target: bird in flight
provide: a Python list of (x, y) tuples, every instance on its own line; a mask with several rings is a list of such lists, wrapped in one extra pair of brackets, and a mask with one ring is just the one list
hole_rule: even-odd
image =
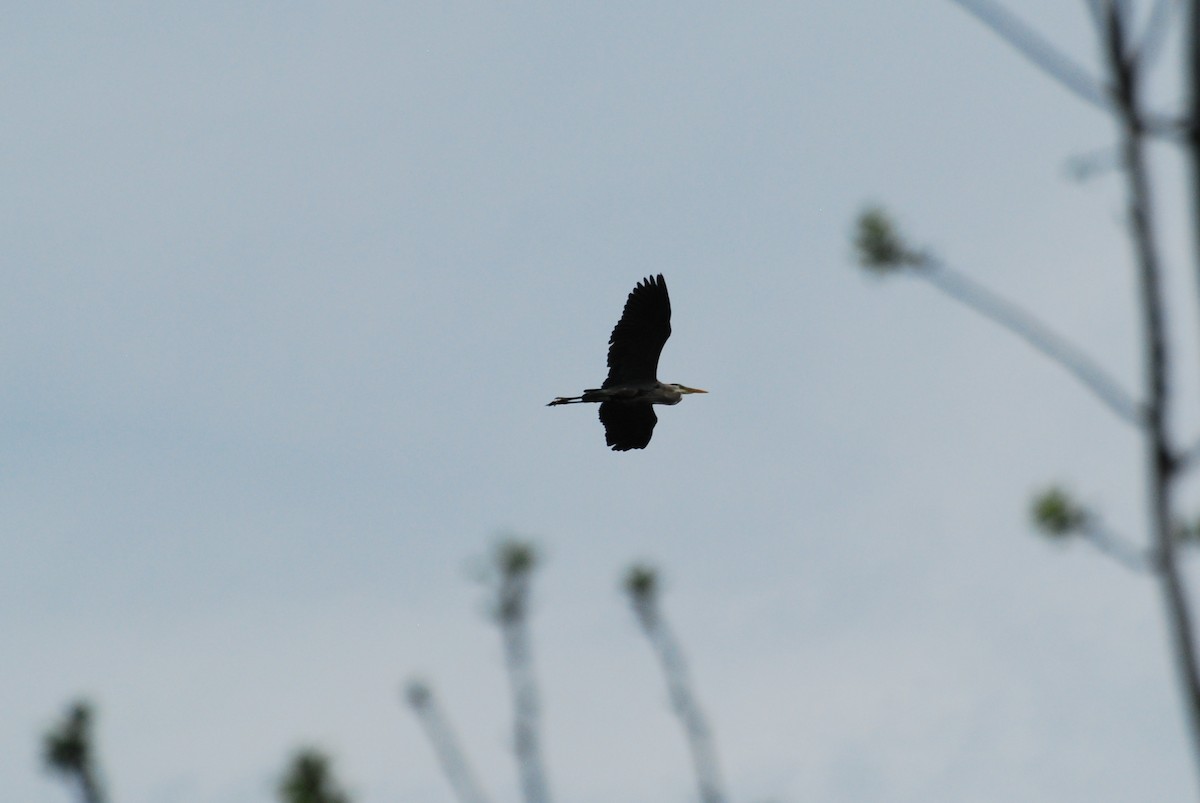
[(605, 428), (606, 442), (615, 452), (646, 448), (658, 419), (651, 405), (657, 404), (676, 405), (687, 394), (704, 393), (708, 391), (657, 381), (657, 369), (660, 353), (671, 332), (670, 322), (671, 310), (665, 278), (660, 274), (640, 281), (629, 295), (622, 315), (609, 338), (608, 375), (601, 388), (585, 390), (581, 396), (556, 398), (546, 406), (593, 402), (600, 402), (599, 417)]

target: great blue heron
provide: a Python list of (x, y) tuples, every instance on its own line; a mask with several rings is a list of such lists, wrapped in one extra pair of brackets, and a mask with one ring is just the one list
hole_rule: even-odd
[(651, 405), (658, 404), (672, 405), (680, 403), (683, 395), (708, 392), (678, 384), (661, 383), (656, 376), (660, 353), (671, 332), (670, 322), (671, 310), (665, 278), (660, 274), (640, 281), (629, 294), (622, 316), (610, 335), (607, 363), (610, 371), (601, 388), (585, 390), (580, 397), (556, 397), (548, 406), (590, 402), (600, 402), (599, 417), (605, 428), (607, 445), (618, 451), (646, 448), (658, 419)]

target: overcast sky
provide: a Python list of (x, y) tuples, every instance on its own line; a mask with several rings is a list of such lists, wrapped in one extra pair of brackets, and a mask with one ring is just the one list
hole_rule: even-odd
[[(416, 675), (433, 684), (494, 801), (517, 801), (502, 653), (472, 567), (506, 531), (534, 538), (546, 558), (536, 580), (533, 623), (551, 787), (560, 801), (658, 803), (695, 799), (687, 756), (652, 655), (617, 587), (631, 560), (653, 561), (665, 574), (664, 610), (684, 643), (734, 801), (920, 803), (1182, 800), (1197, 792), (1155, 586), (1082, 545), (1057, 549), (1029, 531), (1030, 493), (1061, 480), (1132, 539), (1144, 533), (1137, 437), (1065, 373), (1004, 332), (911, 279), (871, 280), (852, 264), (851, 221), (866, 202), (887, 203), (916, 241), (1055, 324), (1136, 390), (1139, 352), (1119, 173), (1071, 181), (1068, 161), (1112, 146), (1111, 122), (1051, 81), (952, 3), (534, 3), (515, 10), (487, 4), (17, 4), (0, 24), (0, 205), (0, 437), (0, 634), (0, 787), (6, 800), (60, 803), (68, 792), (39, 767), (39, 736), (77, 694), (96, 701), (100, 757), (116, 803), (237, 803), (267, 799), (290, 751), (305, 743), (327, 748), (358, 803), (453, 800), (399, 688)], [(607, 337), (633, 284), (659, 271), (668, 279), (675, 315), (659, 378), (710, 390), (664, 410), (647, 451), (610, 453), (593, 408), (543, 406), (603, 380)], [(1007, 3), (1084, 64), (1096, 64), (1083, 3)], [(1180, 186), (1160, 180), (1163, 231), (1179, 312), (1193, 314)], [(1181, 169), (1166, 149), (1156, 155), (1161, 178)], [(1177, 315), (1173, 332), (1194, 345), (1195, 326)], [(1179, 381), (1194, 410), (1194, 372)]]

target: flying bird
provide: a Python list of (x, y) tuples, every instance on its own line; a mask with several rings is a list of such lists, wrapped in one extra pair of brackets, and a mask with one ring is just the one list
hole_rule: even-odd
[(645, 448), (651, 439), (657, 420), (652, 404), (676, 405), (687, 394), (704, 393), (708, 391), (657, 381), (657, 369), (660, 353), (671, 332), (670, 322), (671, 310), (665, 278), (660, 274), (640, 281), (628, 296), (623, 313), (609, 338), (608, 375), (601, 388), (585, 390), (581, 396), (556, 398), (546, 406), (591, 402), (599, 402), (599, 417), (605, 428), (607, 445), (617, 452)]

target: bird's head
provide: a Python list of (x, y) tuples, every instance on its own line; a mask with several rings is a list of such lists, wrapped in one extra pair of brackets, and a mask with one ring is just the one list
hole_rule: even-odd
[(705, 390), (693, 388), (678, 384), (673, 384), (670, 386), (681, 394), (688, 394), (707, 393), (707, 391)]

